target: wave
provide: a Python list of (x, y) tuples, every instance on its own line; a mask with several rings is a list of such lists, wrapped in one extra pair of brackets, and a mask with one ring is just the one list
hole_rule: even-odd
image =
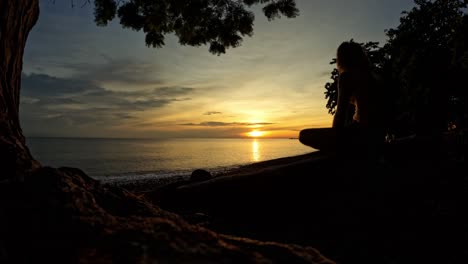
[[(149, 171), (128, 172), (110, 175), (97, 175), (91, 176), (95, 179), (103, 183), (108, 184), (123, 184), (131, 182), (158, 181), (168, 181), (185, 180), (189, 179), (191, 174), (195, 169), (191, 170), (171, 170)], [(225, 173), (238, 168), (247, 164), (237, 164), (239, 165), (223, 166), (216, 167), (210, 168), (201, 168), (210, 172), (214, 176)]]

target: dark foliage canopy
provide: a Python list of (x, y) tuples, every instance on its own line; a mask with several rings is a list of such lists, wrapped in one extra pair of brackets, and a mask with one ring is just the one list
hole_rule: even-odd
[[(400, 133), (428, 133), (447, 128), (447, 123), (461, 116), (466, 116), (468, 111), (459, 106), (467, 104), (468, 99), (466, 95), (468, 88), (465, 80), (468, 75), (468, 48), (466, 36), (468, 35), (468, 20), (466, 12), (467, 0), (415, 0), (415, 7), (408, 11), (403, 12), (398, 27), (386, 31), (388, 39), (383, 47), (379, 47), (377, 43), (371, 42), (361, 44), (367, 51), (374, 66), (374, 71), (381, 77), (385, 87), (385, 104), (391, 112), (390, 120), (390, 126), (397, 127)], [(332, 81), (326, 84), (327, 107), (330, 114), (334, 114), (336, 105), (338, 72), (335, 68), (331, 75)], [(337, 63), (334, 58), (330, 64)], [(453, 113), (456, 107), (459, 113)]]
[(408, 12), (404, 12), (398, 28), (387, 30), (388, 41), (384, 48), (388, 54), (388, 81), (394, 84), (393, 94), (396, 100), (395, 109), (396, 119), (400, 126), (405, 125), (416, 133), (446, 129), (448, 120), (451, 114), (450, 98), (457, 95), (462, 84), (460, 79), (454, 73), (458, 71), (454, 63), (461, 54), (454, 54), (457, 36), (468, 34), (462, 26), (465, 15), (464, 10), (467, 6), (467, 0), (415, 0), (416, 6)]
[(146, 36), (145, 40), (147, 46), (160, 47), (164, 45), (165, 34), (173, 33), (178, 37), (180, 44), (194, 46), (209, 45), (209, 51), (214, 54), (225, 53), (227, 48), (240, 46), (244, 36), (252, 36), (253, 32), (254, 13), (248, 8), (257, 4), (262, 4), (264, 13), (270, 21), (282, 15), (291, 18), (296, 17), (299, 12), (296, 6), (295, 0), (95, 0), (95, 23), (102, 26), (106, 25), (118, 15), (122, 27), (144, 32)]

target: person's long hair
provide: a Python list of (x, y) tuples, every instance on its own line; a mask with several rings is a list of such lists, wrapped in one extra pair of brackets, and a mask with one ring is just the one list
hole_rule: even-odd
[(337, 65), (339, 70), (346, 71), (353, 71), (357, 70), (361, 71), (370, 72), (371, 70), (371, 64), (369, 58), (367, 54), (360, 44), (352, 41), (347, 42), (343, 42), (338, 48), (337, 53)]

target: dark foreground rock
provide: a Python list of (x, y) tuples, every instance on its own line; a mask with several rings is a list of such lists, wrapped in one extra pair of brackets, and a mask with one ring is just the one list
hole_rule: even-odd
[(195, 215), (205, 215), (204, 225), (218, 232), (258, 239), (311, 246), (340, 263), (405, 264), (422, 263), (468, 263), (468, 195), (467, 163), (461, 162), (451, 162), (434, 153), (433, 145), (416, 143), (416, 146), (389, 150), (393, 154), (384, 162), (370, 165), (366, 163), (336, 161), (335, 157), (321, 155), (278, 166), (261, 167), (251, 171), (242, 171), (203, 182), (179, 185), (144, 193), (147, 198), (157, 201), (162, 208), (177, 212), (191, 222)]
[(0, 263), (333, 263), (311, 247), (260, 241), (219, 234), (199, 226), (189, 224), (177, 215), (160, 209), (146, 200), (122, 189), (101, 185), (78, 169), (64, 168), (40, 168), (22, 182), (0, 183)]
[(190, 177), (190, 180), (194, 182), (199, 182), (203, 181), (210, 180), (212, 177), (211, 173), (205, 170), (201, 169), (197, 169), (193, 171)]

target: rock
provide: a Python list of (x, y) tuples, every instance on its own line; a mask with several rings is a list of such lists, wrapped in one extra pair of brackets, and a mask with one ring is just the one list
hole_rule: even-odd
[(212, 177), (211, 173), (205, 170), (201, 169), (196, 169), (198, 170), (193, 171), (191, 175), (190, 180), (194, 182), (199, 182), (208, 180), (212, 179)]
[(328, 264), (334, 263), (323, 256), (313, 248), (270, 242), (263, 242), (219, 234), (205, 228), (189, 224), (179, 216), (163, 210), (141, 197), (120, 188), (103, 186), (80, 170), (69, 168), (56, 169), (44, 167), (37, 170), (22, 182), (0, 184), (0, 263), (166, 263), (315, 263)]

